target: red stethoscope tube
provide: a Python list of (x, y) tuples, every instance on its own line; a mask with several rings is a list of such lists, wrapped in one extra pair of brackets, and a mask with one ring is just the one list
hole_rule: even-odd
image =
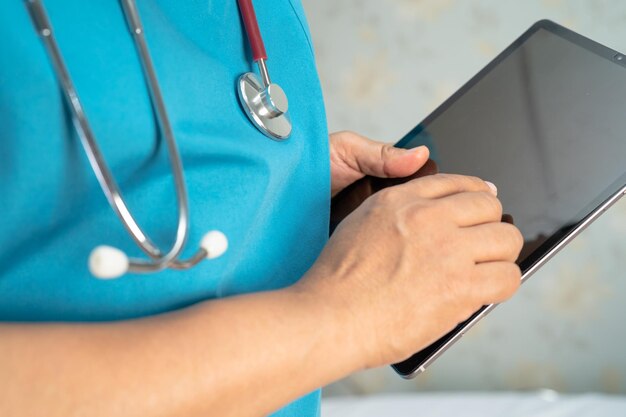
[(254, 62), (267, 59), (267, 55), (259, 28), (252, 0), (237, 0), (239, 6), (243, 21), (251, 48)]

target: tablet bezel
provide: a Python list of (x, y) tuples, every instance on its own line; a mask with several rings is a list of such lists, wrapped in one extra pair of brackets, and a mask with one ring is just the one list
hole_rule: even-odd
[[(583, 230), (623, 196), (626, 192), (626, 171), (620, 178), (610, 185), (584, 208), (569, 222), (551, 236), (519, 263), (522, 273), (522, 283), (527, 279)], [(509, 46), (483, 69), (433, 112), (421, 123), (401, 139), (395, 146), (404, 147), (428, 125), (482, 79), (527, 40), (539, 30), (547, 30), (617, 65), (624, 67), (626, 72), (626, 62), (619, 62), (614, 59), (619, 52), (606, 47), (549, 20), (541, 20), (536, 23)], [(443, 353), (458, 340), (475, 324), (498, 305), (492, 304), (483, 307), (449, 333), (427, 347), (418, 352), (405, 361), (392, 365), (393, 369), (404, 378), (412, 378), (422, 372)]]

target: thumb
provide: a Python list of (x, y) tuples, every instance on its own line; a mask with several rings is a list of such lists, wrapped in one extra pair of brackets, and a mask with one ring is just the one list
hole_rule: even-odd
[(429, 155), (429, 149), (425, 146), (421, 146), (416, 148), (408, 149), (397, 148), (390, 144), (371, 140), (359, 135), (354, 134), (354, 136), (351, 140), (352, 143), (350, 147), (353, 159), (360, 172), (366, 175), (381, 177), (405, 177), (413, 174), (423, 166), (427, 162)]

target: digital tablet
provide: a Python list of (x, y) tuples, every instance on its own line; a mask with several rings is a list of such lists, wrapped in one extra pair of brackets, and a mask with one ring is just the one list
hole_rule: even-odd
[[(626, 57), (619, 53), (545, 19), (534, 25), (457, 92), (395, 145), (405, 149), (427, 144), (431, 152), (431, 161), (412, 178), (441, 171), (475, 176), (496, 183), (505, 214), (523, 233), (525, 243), (518, 262), (525, 280), (626, 192)], [(470, 328), (496, 306), (488, 304), (438, 341), (393, 367), (403, 377), (410, 378), (423, 371)], [(332, 200), (331, 227), (357, 207), (366, 197), (380, 189), (407, 180), (392, 180), (365, 178), (342, 192)]]

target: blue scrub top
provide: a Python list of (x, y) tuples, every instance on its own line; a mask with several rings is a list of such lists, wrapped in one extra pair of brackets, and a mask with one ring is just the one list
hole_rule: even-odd
[[(91, 249), (102, 244), (118, 247), (132, 256), (143, 256), (107, 204), (72, 126), (71, 118), (41, 42), (34, 31), (22, 1), (0, 1), (0, 267), (0, 321), (98, 321), (134, 318), (182, 308), (203, 301), (236, 294), (286, 287), (299, 279), (315, 260), (327, 240), (330, 191), (328, 136), (323, 103), (307, 26), (300, 0), (255, 0), (256, 11), (268, 54), (271, 77), (288, 93), (294, 129), (291, 138), (284, 142), (271, 141), (253, 127), (237, 103), (236, 78), (253, 68), (235, 0), (139, 0), (139, 7), (152, 57), (183, 160), (189, 194), (191, 222), (186, 255), (193, 254), (205, 232), (216, 228), (228, 235), (230, 247), (225, 255), (186, 271), (168, 271), (147, 275), (128, 275), (113, 281), (94, 280), (86, 265)], [(157, 132), (138, 58), (118, 1), (45, 0), (57, 39), (98, 141), (133, 213), (152, 239), (165, 248), (173, 242), (177, 215), (172, 176), (163, 147), (155, 153)], [(313, 416), (319, 414), (319, 390), (282, 409), (277, 416)]]

